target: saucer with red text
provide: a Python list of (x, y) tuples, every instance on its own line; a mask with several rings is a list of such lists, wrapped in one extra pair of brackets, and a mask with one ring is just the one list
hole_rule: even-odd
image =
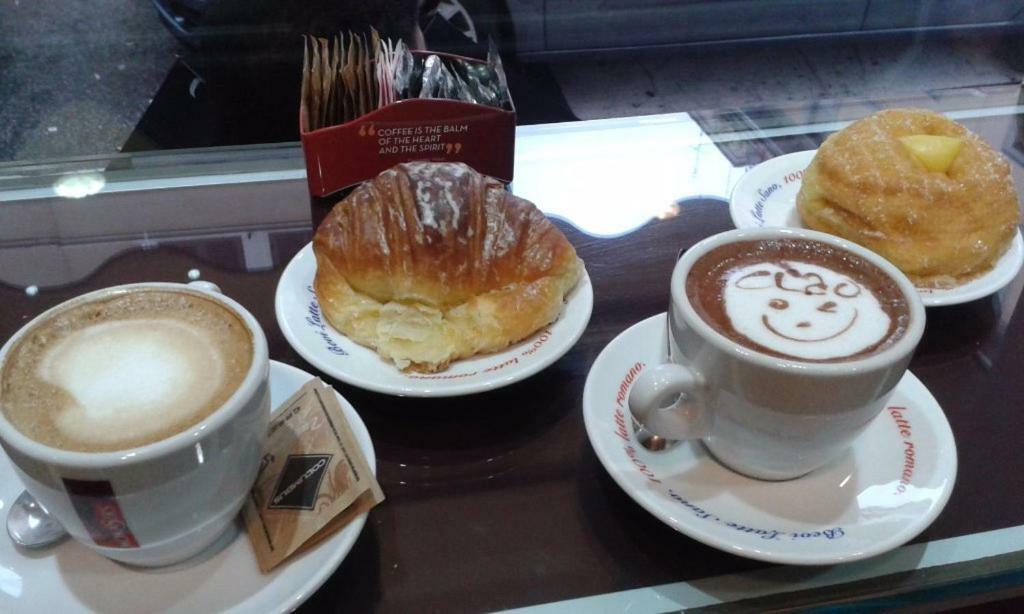
[(453, 362), (445, 371), (429, 374), (403, 372), (372, 350), (356, 343), (332, 327), (322, 315), (313, 287), (316, 265), (312, 244), (307, 244), (292, 260), (283, 272), (276, 291), (275, 308), (278, 323), (289, 344), (308, 362), (333, 378), (361, 388), (390, 395), (417, 397), (447, 397), (478, 393), (515, 383), (533, 375), (552, 364), (570, 350), (587, 327), (593, 306), (593, 292), (589, 276), (585, 273), (570, 294), (558, 319), (529, 338), (502, 351)]
[[(815, 149), (783, 155), (766, 161), (751, 168), (736, 184), (730, 198), (730, 215), (736, 228), (782, 227), (804, 227), (796, 207), (796, 198), (801, 186), (803, 173), (815, 155)], [(993, 294), (1011, 282), (1024, 265), (1024, 240), (1019, 228), (1008, 249), (998, 261), (993, 269), (979, 277), (952, 288), (937, 289), (929, 288), (917, 288), (925, 306), (932, 307), (961, 304)]]
[[(189, 561), (174, 566), (152, 569), (136, 568), (114, 563), (70, 539), (48, 549), (33, 552), (16, 548), (9, 539), (0, 539), (0, 612), (98, 612), (111, 613), (160, 612), (166, 614), (202, 612), (241, 613), (248, 612), (289, 613), (311, 596), (335, 571), (353, 547), (368, 517), (366, 512), (339, 531), (309, 549), (288, 559), (268, 574), (260, 573), (255, 553), (240, 519), (212, 546)], [(270, 371), (271, 407), (275, 409), (314, 376), (289, 365), (271, 360)], [(344, 414), (372, 470), (376, 472), (376, 459), (369, 433), (355, 409), (338, 394)], [(5, 509), (24, 490), (6, 455), (0, 452), (0, 509)]]
[(953, 488), (957, 467), (956, 446), (948, 423), (937, 401), (917, 378), (907, 371), (883, 411), (839, 459), (801, 478), (780, 482), (763, 481), (740, 475), (717, 463), (698, 441), (685, 441), (657, 453), (640, 446), (633, 432), (627, 400), (631, 385), (642, 371), (664, 361), (665, 314), (640, 322), (619, 335), (602, 351), (591, 368), (584, 390), (583, 405), (587, 434), (599, 460), (619, 486), (653, 516), (692, 539), (739, 556), (784, 564), (823, 565), (852, 561), (878, 555), (906, 543), (928, 527), (945, 507)]

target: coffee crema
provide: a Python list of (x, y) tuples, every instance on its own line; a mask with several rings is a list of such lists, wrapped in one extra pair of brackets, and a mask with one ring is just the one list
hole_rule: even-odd
[(253, 340), (243, 321), (231, 310), (197, 293), (158, 289), (140, 289), (119, 292), (59, 311), (33, 327), (8, 353), (0, 381), (0, 404), (7, 419), (26, 436), (51, 447), (76, 451), (115, 451), (156, 442), (188, 429), (218, 409), (242, 383), (252, 363)]
[(880, 267), (847, 250), (817, 240), (785, 238), (741, 241), (719, 246), (702, 255), (692, 266), (684, 283), (688, 299), (703, 320), (724, 336), (748, 348), (773, 356), (808, 362), (836, 362), (854, 360), (879, 352), (892, 345), (905, 334), (910, 320), (910, 308), (898, 284)]

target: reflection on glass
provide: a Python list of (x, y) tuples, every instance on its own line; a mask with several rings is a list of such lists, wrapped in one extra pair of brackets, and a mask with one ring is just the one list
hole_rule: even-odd
[(678, 203), (673, 202), (668, 205), (664, 210), (657, 214), (657, 218), (664, 221), (665, 220), (671, 219), (679, 215), (680, 209)]
[(939, 500), (939, 490), (934, 488), (924, 488), (908, 484), (904, 485), (906, 490), (899, 495), (901, 501), (900, 505), (894, 505), (894, 494), (901, 483), (898, 479), (890, 482), (871, 486), (863, 490), (857, 497), (858, 505), (866, 516), (871, 515), (873, 510), (882, 515), (890, 515), (901, 509), (905, 509), (909, 506), (913, 506), (915, 511), (906, 510), (911, 514), (920, 513), (918, 506), (931, 507)]
[(12, 570), (5, 567), (0, 567), (0, 591), (12, 597), (17, 598), (21, 596), (23, 587), (23, 581), (20, 575)]
[(54, 190), (57, 195), (62, 197), (79, 199), (96, 194), (102, 190), (106, 183), (104, 176), (98, 173), (85, 173), (87, 174), (66, 175), (59, 177), (54, 186)]
[(512, 191), (533, 202), (546, 213), (566, 220), (592, 236), (613, 237), (630, 233), (654, 219), (668, 219), (678, 212), (677, 202), (692, 197), (711, 197), (725, 199), (746, 169), (735, 167), (712, 140), (686, 112), (639, 119), (594, 121), (586, 123), (520, 127), (517, 132), (515, 178)]

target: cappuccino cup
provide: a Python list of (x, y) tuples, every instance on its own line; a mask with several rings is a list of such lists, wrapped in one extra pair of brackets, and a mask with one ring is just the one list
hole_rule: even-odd
[(873, 252), (832, 235), (798, 228), (736, 229), (707, 238), (689, 249), (677, 262), (671, 277), (671, 305), (667, 318), (669, 361), (643, 371), (630, 391), (629, 404), (633, 417), (651, 433), (670, 439), (699, 439), (719, 462), (740, 473), (759, 479), (786, 480), (806, 474), (838, 458), (882, 409), (904, 373), (925, 327), (925, 309), (912, 283), (894, 266)]
[(76, 541), (108, 558), (137, 566), (162, 566), (182, 562), (206, 549), (227, 530), (240, 510), (257, 473), (270, 414), (268, 346), (259, 324), (247, 310), (205, 281), (191, 284), (153, 283), (122, 285), (85, 294), (45, 311), (17, 332), (0, 350), (0, 443), (25, 487)]

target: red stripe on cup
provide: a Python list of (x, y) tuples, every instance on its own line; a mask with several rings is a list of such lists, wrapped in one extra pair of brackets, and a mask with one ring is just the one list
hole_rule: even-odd
[(138, 548), (139, 544), (127, 523), (110, 483), (106, 481), (92, 481), (63, 478), (65, 488), (80, 519), (95, 543), (100, 546), (114, 548)]

